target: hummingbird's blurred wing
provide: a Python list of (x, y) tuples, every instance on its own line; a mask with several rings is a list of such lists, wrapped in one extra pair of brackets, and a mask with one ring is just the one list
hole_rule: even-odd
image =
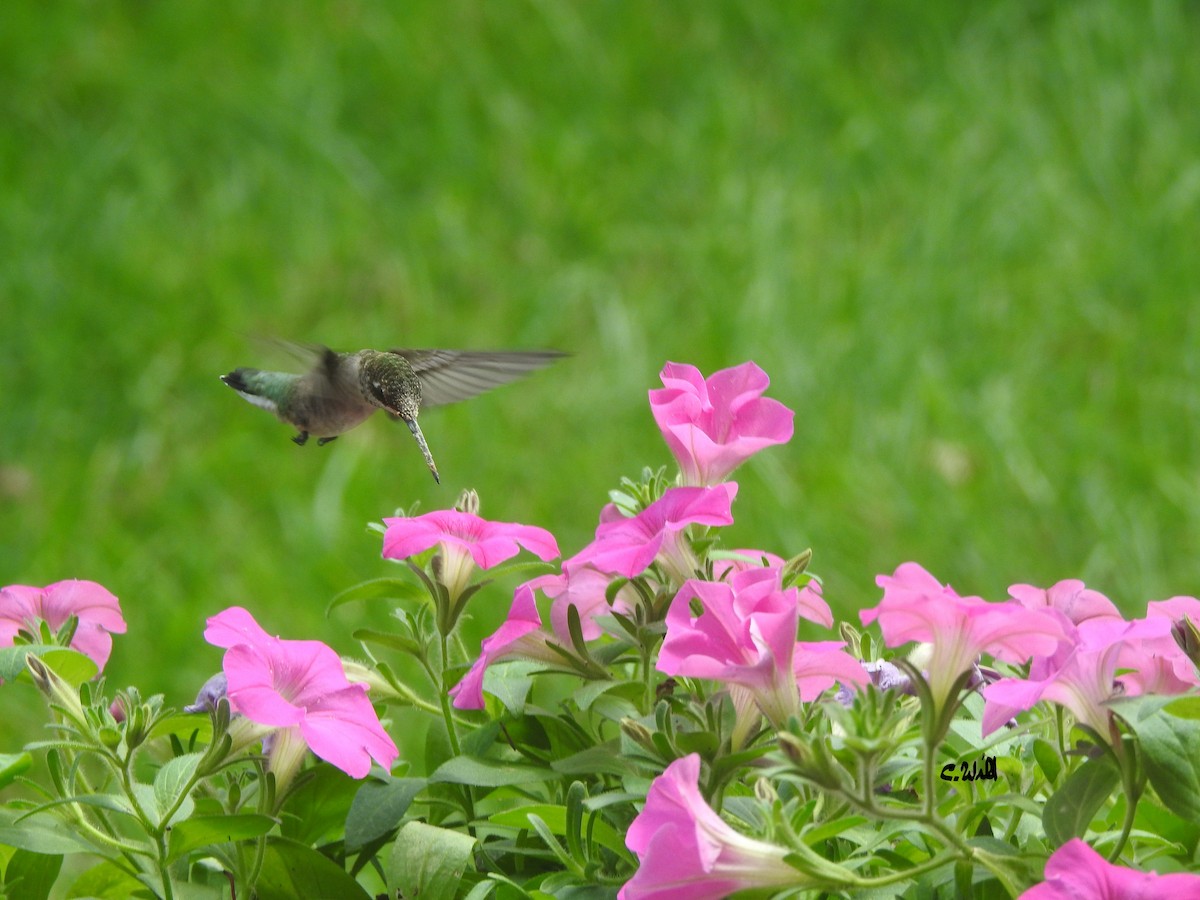
[(551, 350), (527, 351), (477, 351), (394, 349), (390, 350), (407, 360), (420, 380), (422, 388), (422, 409), (464, 400), (517, 379), (531, 372), (544, 367), (567, 354)]
[(356, 368), (348, 363), (348, 356), (321, 345), (299, 347), (311, 360), (312, 364), (308, 371), (299, 378), (294, 401), (295, 413), (298, 417), (297, 425), (304, 421), (313, 423), (312, 427), (320, 427), (315, 423), (321, 423), (335, 435), (361, 421), (369, 412), (370, 406), (365, 399), (359, 386)]

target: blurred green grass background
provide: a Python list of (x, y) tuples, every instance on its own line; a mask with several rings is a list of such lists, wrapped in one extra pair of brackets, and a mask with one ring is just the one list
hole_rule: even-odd
[[(391, 571), (366, 525), (402, 506), (447, 507), (464, 486), (480, 490), (485, 516), (549, 527), (569, 555), (590, 538), (598, 510), (620, 477), (670, 462), (645, 401), (667, 359), (712, 370), (753, 358), (773, 377), (771, 394), (797, 410), (796, 438), (745, 466), (728, 544), (791, 554), (811, 545), (831, 603), (844, 614), (878, 599), (873, 576), (913, 558), (961, 591), (1001, 599), (1008, 584), (1081, 577), (1134, 613), (1149, 599), (1200, 592), (1197, 389), (1200, 306), (1200, 6), (1182, 2), (670, 3), (598, 2), (72, 3), (9, 0), (0, 22), (0, 584), (93, 578), (119, 594), (130, 624), (110, 663), (110, 680), (186, 702), (221, 657), (201, 640), (204, 618), (233, 603), (249, 607), (269, 631), (352, 649), (348, 630), (387, 614), (382, 608), (323, 609), (337, 590)], [(287, 427), (245, 404), (216, 379), (235, 366), (294, 367), (265, 337), (337, 346), (560, 347), (575, 356), (519, 385), (422, 418), (445, 482), (434, 486), (408, 433), (380, 417), (327, 448), (292, 446)], [(487, 631), (503, 618), (511, 598), (500, 586), (475, 601), (476, 628)]]

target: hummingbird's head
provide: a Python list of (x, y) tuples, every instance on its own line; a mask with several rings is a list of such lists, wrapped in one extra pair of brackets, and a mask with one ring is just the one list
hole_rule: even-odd
[(421, 384), (408, 361), (397, 354), (385, 352), (363, 351), (360, 362), (359, 375), (360, 388), (369, 402), (406, 421), (416, 420), (421, 404)]

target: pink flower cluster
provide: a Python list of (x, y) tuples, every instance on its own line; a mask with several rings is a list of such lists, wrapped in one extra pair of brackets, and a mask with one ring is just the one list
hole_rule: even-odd
[[(693, 572), (696, 564), (686, 540), (686, 529), (691, 525), (726, 525), (732, 523), (731, 506), (738, 485), (726, 483), (710, 487), (672, 488), (634, 517), (623, 517), (611, 503), (603, 509), (594, 540), (574, 556), (562, 562), (562, 574), (539, 577), (517, 587), (507, 621), (483, 643), (482, 652), (466, 676), (453, 691), (455, 707), (466, 709), (483, 709), (482, 684), (487, 667), (504, 658), (521, 657), (561, 664), (563, 656), (550, 648), (553, 643), (569, 654), (573, 644), (567, 627), (568, 607), (575, 606), (585, 641), (599, 637), (601, 630), (595, 619), (611, 610), (624, 613), (630, 609), (629, 601), (619, 596), (611, 609), (605, 596), (609, 583), (616, 577), (632, 578), (641, 575), (656, 561), (669, 573)], [(535, 603), (535, 590), (551, 598), (551, 631), (545, 629)]]
[(1048, 589), (1014, 584), (1007, 602), (991, 603), (976, 597), (961, 597), (915, 563), (904, 563), (891, 575), (877, 578), (885, 596), (876, 607), (859, 613), (864, 625), (878, 621), (887, 645), (893, 647), (916, 641), (930, 645), (925, 668), (932, 693), (939, 705), (953, 699), (948, 696), (951, 685), (986, 652), (1010, 664), (1031, 663), (1027, 678), (1003, 678), (983, 688), (985, 707), (982, 727), (985, 735), (1043, 699), (1066, 707), (1079, 721), (1107, 740), (1111, 714), (1104, 704), (1117, 695), (1179, 694), (1200, 683), (1195, 666), (1175, 642), (1171, 631), (1185, 617), (1200, 623), (1200, 601), (1187, 596), (1148, 604), (1147, 617), (1127, 622), (1109, 600), (1076, 580), (1061, 581)]
[(1182, 693), (1200, 684), (1195, 665), (1183, 652), (1172, 635), (1175, 624), (1185, 618), (1200, 624), (1200, 600), (1185, 596), (1148, 604), (1146, 617), (1126, 621), (1110, 600), (1070, 579), (1043, 590), (1024, 585), (1011, 586), (1010, 593), (1024, 608), (1044, 611), (1058, 621), (1063, 634), (1049, 653), (1034, 653), (1027, 678), (1004, 678), (982, 689), (987, 703), (982, 723), (985, 736), (1020, 711), (1029, 709), (1043, 699), (1067, 708), (1080, 724), (1086, 725), (1105, 741), (1111, 736), (1111, 712), (1104, 704), (1115, 697), (1148, 694), (1172, 695)]
[(948, 699), (953, 682), (975, 665), (980, 653), (986, 652), (1011, 663), (1024, 662), (1033, 652), (1051, 652), (1061, 634), (1060, 626), (1052, 617), (1036, 610), (1028, 610), (1013, 603), (995, 604), (974, 596), (962, 597), (951, 588), (942, 584), (918, 564), (910, 562), (900, 565), (892, 576), (879, 575), (876, 582), (885, 592), (877, 607), (860, 611), (860, 619), (865, 626), (878, 621), (887, 646), (894, 647), (915, 641), (931, 645), (926, 677), (935, 701), (940, 708)]
[[(738, 636), (726, 635), (731, 647), (711, 650), (714, 663), (704, 671), (724, 671), (731, 685), (742, 679), (749, 694), (769, 717), (784, 717), (794, 711), (801, 695), (820, 693), (839, 673), (862, 670), (848, 665), (837, 644), (805, 644), (797, 654), (796, 624), (802, 611), (820, 603), (818, 620), (831, 619), (814, 586), (802, 599), (796, 590), (782, 591), (779, 570), (746, 577), (736, 588), (696, 580), (699, 565), (688, 538), (692, 528), (729, 526), (738, 484), (722, 480), (753, 453), (791, 438), (793, 413), (777, 401), (761, 396), (770, 383), (765, 373), (751, 362), (703, 378), (694, 367), (668, 363), (660, 373), (665, 388), (649, 392), (652, 412), (680, 466), (684, 486), (672, 487), (634, 516), (626, 516), (612, 503), (603, 508), (593, 541), (563, 563), (561, 574), (533, 579), (517, 588), (507, 621), (482, 644), (482, 652), (466, 676), (452, 691), (456, 708), (483, 708), (483, 678), (488, 667), (503, 658), (522, 657), (559, 665), (574, 647), (568, 628), (568, 608), (575, 607), (584, 641), (600, 637), (599, 615), (630, 611), (631, 592), (619, 592), (611, 608), (605, 594), (612, 579), (642, 577), (654, 567), (656, 581), (664, 585), (683, 586), (671, 607), (685, 610), (694, 593), (702, 592), (714, 609), (728, 591), (744, 592), (746, 605), (753, 594), (766, 605)], [(677, 642), (687, 630), (713, 636), (716, 611), (699, 623), (686, 623), (678, 612), (667, 620)], [(549, 630), (545, 627), (534, 600), (538, 590), (551, 599)], [(689, 674), (699, 657), (694, 655), (677, 674)], [(384, 555), (400, 555), (393, 544)], [(765, 587), (748, 586), (757, 578)], [(389, 533), (399, 520), (388, 520)], [(745, 647), (730, 649), (739, 640)]]

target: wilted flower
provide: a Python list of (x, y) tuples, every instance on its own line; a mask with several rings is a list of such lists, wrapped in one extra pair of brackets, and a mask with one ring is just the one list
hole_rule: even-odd
[(1111, 898), (1115, 900), (1154, 900), (1161, 897), (1170, 897), (1174, 900), (1200, 900), (1200, 875), (1186, 873), (1158, 874), (1154, 872), (1143, 872), (1112, 864), (1079, 838), (1073, 838), (1053, 853), (1045, 866), (1045, 881), (1021, 893), (1019, 900), (1079, 900), (1083, 898)]
[(728, 482), (712, 487), (669, 488), (663, 496), (633, 517), (625, 517), (611, 504), (605, 507), (593, 541), (577, 554), (563, 563), (563, 568), (568, 570), (588, 565), (602, 572), (632, 578), (642, 573), (657, 559), (680, 581), (694, 574), (697, 563), (683, 534), (689, 525), (719, 526), (732, 524), (731, 504), (737, 492), (737, 483)]
[(452, 602), (460, 596), (468, 584), (475, 568), (488, 569), (516, 555), (522, 546), (545, 561), (558, 557), (559, 550), (553, 535), (544, 529), (534, 526), (485, 520), (472, 513), (455, 510), (441, 510), (414, 517), (384, 518), (386, 530), (383, 541), (383, 557), (393, 559), (405, 559), (438, 545), (441, 554), (440, 580), (445, 586)]
[(706, 379), (694, 366), (668, 362), (660, 374), (664, 387), (648, 392), (653, 415), (681, 469), (685, 485), (711, 485), (721, 481), (745, 460), (766, 447), (788, 442), (793, 434), (793, 412), (777, 400), (762, 397), (770, 382), (765, 372), (752, 362), (721, 370)]
[(918, 564), (910, 562), (899, 565), (893, 576), (879, 576), (876, 583), (885, 590), (883, 598), (875, 608), (861, 611), (860, 618), (865, 626), (878, 620), (886, 645), (892, 648), (913, 641), (929, 643), (927, 678), (935, 703), (940, 707), (947, 701), (952, 684), (963, 674), (971, 670), (979, 654), (985, 651), (1007, 662), (1022, 662), (1034, 655), (1053, 653), (1063, 633), (1059, 620), (1044, 611), (1027, 609), (1015, 602), (991, 603), (977, 597), (961, 597), (948, 586), (944, 586)]
[(341, 661), (333, 650), (320, 641), (286, 640), (268, 635), (244, 608), (232, 607), (209, 619), (204, 638), (213, 645), (226, 648), (223, 667), (231, 710), (254, 722), (275, 729), (271, 736), (272, 769), (288, 769), (301, 750), (301, 741), (318, 756), (357, 779), (368, 774), (372, 758), (387, 770), (398, 755), (396, 746), (384, 730), (366, 695), (366, 685), (347, 681)]
[(207, 679), (198, 692), (196, 697), (192, 704), (185, 705), (182, 710), (187, 713), (198, 713), (211, 712), (216, 709), (218, 702), (227, 696), (228, 684), (227, 678), (224, 672), (220, 672)]
[(92, 581), (66, 580), (41, 588), (19, 585), (11, 585), (0, 589), (0, 646), (12, 645), (17, 634), (22, 631), (37, 636), (40, 621), (46, 622), (52, 632), (61, 628), (72, 615), (79, 620), (69, 646), (92, 659), (102, 670), (111, 655), (113, 633), (125, 633), (126, 627), (117, 598), (102, 586)]
[(639, 857), (640, 867), (618, 894), (618, 900), (718, 900), (740, 890), (802, 886), (806, 877), (783, 861), (788, 850), (738, 833), (709, 806), (699, 792), (700, 757), (694, 753), (674, 761), (651, 785), (645, 806), (629, 827), (625, 844)]
[[(914, 690), (909, 676), (892, 663), (882, 660), (875, 661), (862, 661), (861, 666), (870, 683), (882, 691), (895, 690), (901, 694), (914, 695)], [(844, 706), (849, 707), (853, 706), (855, 694), (853, 690), (843, 684), (835, 694), (835, 699)]]

